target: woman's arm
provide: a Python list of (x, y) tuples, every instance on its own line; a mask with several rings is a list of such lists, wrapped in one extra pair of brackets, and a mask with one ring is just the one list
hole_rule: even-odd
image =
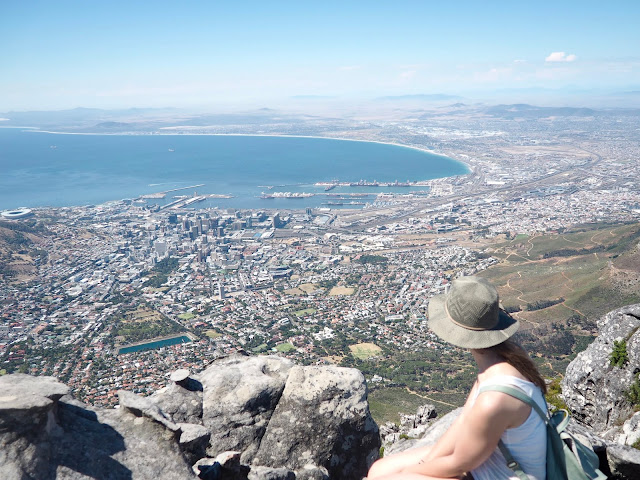
[(422, 459), (423, 462), (426, 462), (433, 458), (444, 456), (452, 453), (453, 451), (456, 439), (459, 434), (460, 426), (464, 421), (465, 414), (470, 410), (478, 387), (478, 382), (476, 381), (471, 389), (461, 413), (447, 430), (440, 438), (429, 452), (427, 456)]
[(512, 422), (514, 416), (519, 414), (518, 409), (521, 408), (518, 401), (498, 392), (487, 392), (479, 397), (473, 406), (460, 417), (455, 429), (443, 442), (436, 455), (430, 454), (419, 463), (405, 468), (402, 473), (415, 473), (443, 478), (457, 477), (477, 467), (485, 461), (494, 451), (503, 432)]

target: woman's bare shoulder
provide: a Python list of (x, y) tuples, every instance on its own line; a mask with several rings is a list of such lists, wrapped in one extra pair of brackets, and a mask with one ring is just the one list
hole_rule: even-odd
[(501, 362), (492, 366), (479, 375), (478, 379), (481, 384), (499, 377), (514, 377), (525, 381), (529, 381), (520, 371), (510, 364), (506, 362)]

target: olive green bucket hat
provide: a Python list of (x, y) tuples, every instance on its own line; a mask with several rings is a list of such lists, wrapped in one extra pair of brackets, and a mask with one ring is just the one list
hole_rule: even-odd
[(487, 348), (502, 343), (513, 335), (519, 329), (519, 322), (500, 308), (498, 294), (495, 288), (490, 282), (483, 278), (472, 276), (465, 276), (454, 280), (447, 294), (433, 297), (429, 302), (428, 311), (429, 315), (428, 324), (430, 329), (443, 340), (458, 347), (476, 349)]

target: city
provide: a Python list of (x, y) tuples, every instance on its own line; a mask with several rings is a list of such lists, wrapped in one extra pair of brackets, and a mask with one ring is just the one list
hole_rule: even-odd
[[(214, 359), (235, 352), (276, 353), (305, 364), (332, 363), (345, 365), (394, 352), (425, 352), (448, 348), (427, 331), (425, 313), (430, 296), (441, 293), (453, 277), (481, 272), (501, 262), (491, 246), (522, 235), (558, 234), (573, 226), (602, 222), (613, 224), (636, 223), (640, 215), (640, 196), (635, 186), (640, 175), (637, 116), (621, 120), (612, 113), (583, 117), (513, 119), (472, 115), (454, 127), (449, 116), (414, 122), (372, 122), (348, 130), (341, 124), (339, 137), (390, 142), (432, 150), (466, 162), (470, 174), (424, 182), (429, 194), (384, 193), (361, 209), (251, 210), (190, 208), (187, 201), (165, 209), (141, 199), (119, 200), (100, 205), (33, 209), (31, 217), (2, 221), (2, 287), (0, 295), (0, 354), (2, 371), (56, 376), (71, 386), (76, 397), (96, 405), (115, 405), (119, 388), (148, 394), (165, 385), (168, 373), (180, 367), (200, 371)], [(314, 126), (280, 127), (273, 134), (300, 134)], [(371, 371), (368, 379), (372, 385), (389, 380)], [(463, 369), (455, 382), (463, 382), (469, 373)], [(159, 348), (145, 349), (151, 341), (160, 341)], [(339, 136), (327, 127), (322, 135)]]

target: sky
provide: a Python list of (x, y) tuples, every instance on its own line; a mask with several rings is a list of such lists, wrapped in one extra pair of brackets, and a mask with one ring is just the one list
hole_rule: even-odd
[(640, 90), (640, 2), (634, 1), (433, 1), (379, 0), (357, 1), (244, 1), (240, 0), (176, 1), (111, 0), (107, 1), (8, 1), (0, 1), (0, 111), (63, 109), (81, 107), (116, 108), (139, 107), (190, 107), (223, 104), (267, 103), (302, 95), (363, 99), (394, 95), (435, 94), (477, 95), (489, 92), (539, 90), (589, 94)]

